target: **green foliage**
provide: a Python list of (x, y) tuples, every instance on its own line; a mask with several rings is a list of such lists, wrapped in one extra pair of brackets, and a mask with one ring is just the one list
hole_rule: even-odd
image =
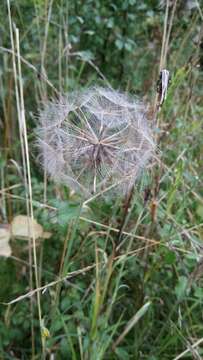
[[(46, 287), (40, 290), (46, 358), (82, 360), (121, 359), (171, 360), (202, 336), (202, 242), (203, 195), (202, 188), (202, 119), (203, 111), (200, 79), (202, 75), (202, 41), (200, 32), (201, 12), (196, 5), (189, 9), (185, 2), (177, 2), (169, 44), (166, 67), (171, 71), (171, 80), (167, 98), (158, 115), (160, 125), (155, 130), (158, 141), (158, 150), (159, 163), (155, 165), (136, 187), (130, 210), (127, 215), (119, 251), (115, 250), (118, 244), (118, 230), (122, 224), (124, 207), (123, 201), (107, 196), (95, 198), (84, 206), (79, 195), (45, 178), (38, 160), (34, 131), (37, 121), (37, 112), (43, 99), (56, 97), (57, 93), (86, 87), (96, 82), (106, 86), (110, 83), (113, 87), (141, 96), (152, 105), (155, 97), (165, 15), (164, 1), (119, 0), (114, 2), (86, 0), (68, 1), (19, 0), (11, 2), (12, 23), (20, 29), (20, 49), (22, 57), (22, 77), (31, 169), (34, 216), (44, 229), (52, 234), (51, 238), (39, 239), (36, 247), (38, 264), (39, 284)], [(36, 295), (25, 297), (10, 305), (4, 304), (30, 291), (29, 257), (28, 242), (22, 239), (11, 239), (12, 258), (0, 258), (0, 359), (43, 359)], [(10, 50), (11, 46), (6, 1), (0, 3), (0, 151), (0, 173), (1, 181), (0, 204), (0, 223), (10, 224), (15, 215), (27, 213), (26, 196), (23, 175), (23, 165), (16, 109), (15, 80)], [(142, 315), (125, 334), (126, 327), (137, 314)], [(203, 352), (200, 346), (196, 349), (201, 358)], [(138, 312), (150, 304), (143, 314)], [(190, 360), (193, 356), (190, 350), (187, 354)], [(33, 287), (37, 286), (32, 273)], [(124, 333), (122, 341), (118, 342), (119, 336)], [(146, 189), (150, 195), (146, 200)]]

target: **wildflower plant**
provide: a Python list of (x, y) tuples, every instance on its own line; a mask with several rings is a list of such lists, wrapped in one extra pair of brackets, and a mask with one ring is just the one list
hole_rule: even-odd
[(84, 91), (72, 93), (66, 96), (62, 96), (59, 100), (46, 103), (39, 115), (39, 124), (37, 131), (41, 162), (47, 173), (57, 182), (65, 184), (77, 191), (81, 191), (87, 196), (104, 190), (118, 187), (126, 193), (130, 190), (146, 165), (153, 156), (155, 147), (152, 131), (147, 121), (147, 109), (144, 104), (125, 94), (108, 88), (94, 87)]

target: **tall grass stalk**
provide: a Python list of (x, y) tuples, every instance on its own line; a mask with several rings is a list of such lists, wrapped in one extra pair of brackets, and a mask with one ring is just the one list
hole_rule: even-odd
[[(33, 248), (34, 269), (36, 286), (37, 287), (39, 286), (38, 279), (37, 258), (36, 249), (36, 242), (35, 235), (33, 227), (33, 222), (34, 218), (32, 200), (32, 192), (31, 175), (29, 155), (27, 135), (25, 115), (24, 101), (23, 90), (22, 78), (21, 63), (20, 53), (19, 38), (19, 30), (15, 28), (16, 45), (17, 53), (17, 64), (16, 66), (15, 53), (15, 49), (11, 15), (10, 6), (10, 0), (7, 0), (7, 3), (9, 19), (10, 35), (12, 51), (13, 67), (14, 76), (15, 82), (15, 90), (17, 111), (22, 154), (24, 174), (24, 178), (26, 194), (26, 203), (28, 215), (31, 217), (32, 221), (30, 228), (29, 253), (30, 275), (30, 287), (32, 292), (33, 287), (32, 276), (32, 261), (31, 248)], [(40, 326), (40, 330), (43, 352), (44, 354), (44, 340), (42, 336), (42, 318), (40, 298), (40, 294), (38, 291), (37, 296), (38, 311)], [(32, 356), (34, 357), (35, 350), (34, 349), (34, 335), (33, 316), (34, 312), (33, 307), (33, 302), (31, 298), (31, 322), (32, 344)]]
[[(28, 195), (30, 200), (29, 202), (30, 208), (30, 216), (32, 220), (30, 230), (30, 234), (32, 241), (33, 254), (34, 266), (35, 281), (37, 289), (39, 287), (38, 268), (37, 261), (36, 240), (33, 225), (34, 218), (32, 193), (31, 172), (29, 155), (29, 151), (27, 135), (27, 130), (25, 116), (24, 100), (23, 91), (22, 77), (21, 64), (20, 56), (19, 35), (19, 31), (16, 27), (16, 43), (18, 59), (18, 77), (20, 93), (20, 105), (19, 103), (20, 113), (21, 127), (20, 131), (22, 131), (24, 148), (25, 150), (26, 165), (27, 171)], [(43, 355), (45, 355), (45, 342), (42, 331), (43, 331), (42, 313), (41, 309), (41, 305), (40, 292), (37, 292), (37, 302), (39, 319), (40, 325), (40, 329), (41, 339), (43, 351)]]

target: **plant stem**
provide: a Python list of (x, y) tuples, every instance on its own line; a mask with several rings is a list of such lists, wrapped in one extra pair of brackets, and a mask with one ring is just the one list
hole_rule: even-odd
[(134, 186), (133, 186), (128, 194), (125, 199), (124, 207), (124, 211), (123, 216), (120, 227), (117, 239), (117, 241), (118, 245), (121, 241), (123, 232), (126, 222), (127, 216), (129, 212), (129, 209), (131, 205), (131, 203), (133, 196), (134, 190)]

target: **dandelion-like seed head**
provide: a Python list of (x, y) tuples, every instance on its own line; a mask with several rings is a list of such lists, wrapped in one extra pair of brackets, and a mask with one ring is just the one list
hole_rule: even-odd
[(153, 155), (155, 147), (152, 131), (147, 122), (147, 109), (142, 103), (122, 93), (109, 89), (95, 87), (85, 91), (72, 93), (59, 99), (45, 104), (39, 115), (39, 125), (37, 130), (41, 161), (47, 173), (56, 181), (67, 185), (75, 190), (83, 191), (86, 195), (102, 191), (106, 188), (113, 188), (118, 187), (125, 192), (129, 191)]

